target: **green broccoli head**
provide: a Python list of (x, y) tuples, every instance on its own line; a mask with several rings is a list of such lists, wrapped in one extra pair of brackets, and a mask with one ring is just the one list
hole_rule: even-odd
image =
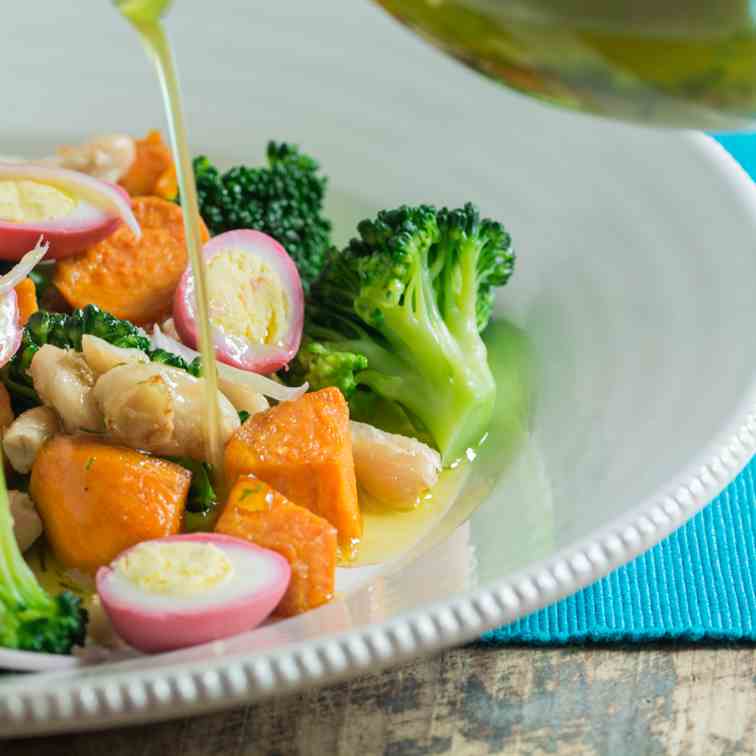
[[(509, 234), (500, 223), (489, 219), (481, 219), (476, 207), (469, 203), (461, 209), (453, 210), (442, 209), (439, 213), (439, 225), (442, 235), (441, 246), (445, 253), (453, 256), (470, 243), (477, 246), (475, 271), (477, 291), (476, 306), (476, 322), (479, 333), (483, 331), (490, 321), (493, 309), (496, 288), (506, 285), (513, 272), (515, 259)], [(440, 296), (454, 289), (454, 283), (450, 281), (450, 286), (436, 286)], [(453, 265), (446, 265), (444, 270), (448, 272), (454, 270)]]
[(222, 175), (204, 155), (195, 159), (194, 168), (201, 214), (213, 235), (239, 228), (256, 229), (271, 235), (283, 245), (298, 267), (305, 291), (321, 271), (330, 245), (331, 224), (322, 214), (327, 181), (320, 173), (318, 163), (296, 147), (285, 143), (270, 142), (267, 149), (268, 167), (237, 166)]
[(485, 435), (495, 400), (495, 386), (480, 333), (490, 319), (495, 287), (507, 282), (515, 264), (509, 236), (499, 223), (481, 218), (476, 208), (469, 204), (459, 210), (439, 209), (426, 205), (384, 211), (358, 225), (359, 238), (352, 240), (342, 252), (333, 255), (320, 278), (311, 289), (306, 329), (308, 336), (329, 351), (364, 355), (368, 365), (353, 375), (358, 388), (400, 405), (405, 414), (429, 433), (447, 462), (456, 459)]
[(34, 345), (39, 347), (45, 344), (52, 344), (59, 347), (81, 350), (82, 337), (87, 334), (99, 337), (118, 347), (139, 349), (146, 352), (151, 346), (149, 338), (138, 328), (129, 322), (121, 320), (92, 304), (68, 314), (40, 310), (30, 316), (24, 331), (24, 342), (26, 346)]
[(327, 344), (305, 339), (296, 357), (289, 365), (283, 378), (292, 385), (300, 385), (307, 381), (311, 390), (318, 390), (325, 387), (332, 386), (339, 388), (347, 399), (353, 395), (358, 385), (355, 374), (367, 368), (368, 362), (365, 355), (332, 350)]
[(0, 452), (0, 646), (17, 650), (64, 654), (69, 653), (74, 645), (83, 645), (86, 633), (87, 615), (78, 597), (66, 591), (54, 597), (45, 592), (24, 560), (16, 542), (8, 495), (3, 470), (2, 454)]

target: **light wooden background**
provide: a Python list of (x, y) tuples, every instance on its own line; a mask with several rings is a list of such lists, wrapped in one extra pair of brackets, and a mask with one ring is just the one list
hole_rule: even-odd
[(0, 743), (1, 756), (284, 756), (291, 753), (322, 756), (419, 756), (423, 754), (555, 754), (727, 756), (756, 753), (756, 649), (752, 646), (707, 648), (660, 645), (656, 646), (554, 649), (510, 648), (496, 650), (471, 647), (455, 650), (391, 671), (362, 677), (350, 682), (213, 715), (129, 729)]

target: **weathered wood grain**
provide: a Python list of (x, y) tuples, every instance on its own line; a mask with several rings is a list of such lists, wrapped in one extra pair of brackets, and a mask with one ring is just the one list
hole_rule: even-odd
[(350, 682), (241, 709), (193, 719), (120, 730), (0, 744), (2, 756), (283, 756), (287, 754), (350, 756), (414, 756), (422, 754), (608, 754), (619, 756), (732, 756), (756, 753), (756, 648), (662, 647), (555, 649), (459, 649), (388, 672), (362, 677)]

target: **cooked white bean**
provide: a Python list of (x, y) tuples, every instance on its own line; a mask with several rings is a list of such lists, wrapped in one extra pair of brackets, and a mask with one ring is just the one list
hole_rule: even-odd
[(385, 432), (367, 424), (353, 421), (350, 423), (356, 479), (358, 483), (367, 493), (384, 502), (396, 504), (413, 504), (418, 496), (437, 482), (442, 463), (439, 453), (416, 439)]
[(133, 364), (149, 364), (149, 357), (139, 349), (129, 349), (118, 347), (96, 336), (87, 334), (82, 337), (82, 352), (87, 363), (97, 377), (120, 365)]
[(45, 161), (54, 163), (61, 167), (81, 172), (106, 181), (117, 182), (129, 171), (136, 157), (136, 146), (133, 138), (124, 134), (108, 134), (97, 136), (84, 144), (71, 146), (63, 146), (58, 149), (56, 157)]
[[(227, 397), (237, 411), (247, 411), (251, 416), (269, 408), (269, 403), (265, 397), (245, 384), (235, 380), (219, 371), (218, 379), (220, 391)], [(162, 333), (176, 340), (180, 340), (176, 330), (173, 318), (168, 318), (159, 326)]]
[(102, 414), (92, 395), (92, 391), (95, 381), (95, 376), (82, 354), (71, 350), (65, 350), (48, 344), (41, 347), (34, 357), (30, 369), (35, 390), (44, 404), (54, 409), (60, 417), (67, 432), (71, 433), (81, 430), (100, 432), (104, 429)]
[[(94, 389), (94, 397), (104, 416), (106, 431), (110, 438), (126, 445), (163, 455), (184, 455), (199, 459), (207, 459), (202, 422), (205, 415), (204, 386), (202, 381), (181, 370), (158, 364), (152, 363), (145, 365), (124, 365), (113, 368), (99, 378)], [(221, 424), (224, 444), (239, 425), (238, 414), (225, 396), (220, 393)]]
[(19, 548), (22, 552), (26, 551), (42, 533), (42, 522), (30, 497), (22, 491), (9, 490), (10, 509), (13, 520), (14, 532)]
[(30, 472), (37, 454), (46, 441), (61, 430), (61, 424), (56, 412), (49, 407), (41, 406), (23, 412), (8, 428), (3, 437), (3, 448), (11, 465), (18, 473), (25, 474)]

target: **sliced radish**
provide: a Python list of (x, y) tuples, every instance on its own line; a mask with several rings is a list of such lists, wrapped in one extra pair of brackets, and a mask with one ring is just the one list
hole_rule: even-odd
[(255, 628), (270, 614), (282, 598), (290, 580), (291, 570), (287, 560), (279, 554), (239, 539), (218, 534), (199, 533), (175, 536), (143, 542), (122, 553), (110, 566), (99, 568), (96, 577), (97, 590), (104, 608), (119, 636), (136, 649), (149, 653), (173, 650), (224, 638)]
[(48, 243), (43, 243), (40, 237), (33, 249), (27, 252), (18, 263), (7, 273), (0, 277), (0, 368), (4, 365), (14, 356), (20, 345), (23, 331), (20, 321), (17, 298), (15, 288), (33, 269), (42, 259), (48, 251)]
[[(256, 230), (236, 230), (217, 235), (206, 244), (203, 251), (208, 273), (210, 317), (217, 358), (221, 361), (244, 370), (265, 374), (271, 373), (288, 363), (299, 349), (304, 317), (304, 296), (301, 281), (296, 266), (283, 247), (272, 237)], [(189, 267), (180, 281), (174, 300), (174, 321), (182, 341), (196, 349), (199, 340), (195, 304), (195, 281)]]
[(11, 291), (4, 295), (0, 295), (0, 368), (12, 359), (19, 347), (21, 342), (23, 329), (20, 323), (16, 292)]
[[(298, 399), (307, 392), (308, 384), (306, 383), (298, 387), (289, 387), (263, 375), (239, 369), (219, 362), (217, 366), (221, 392), (225, 393), (228, 384), (243, 387), (278, 401), (286, 401)], [(200, 356), (198, 352), (164, 333), (156, 324), (150, 337), (154, 349), (162, 349), (177, 355), (189, 362)]]
[[(0, 259), (17, 260), (32, 247), (39, 236), (44, 235), (50, 242), (49, 259), (58, 259), (75, 254), (112, 234), (121, 222), (125, 223), (139, 239), (142, 232), (132, 212), (129, 196), (122, 188), (75, 171), (32, 164), (0, 163), (0, 187), (5, 194), (5, 205), (0, 192)], [(54, 201), (59, 203), (54, 214), (63, 213), (57, 217), (24, 219), (13, 212), (15, 205), (12, 199), (16, 192), (32, 197), (27, 203), (26, 212), (30, 206), (36, 207), (39, 215), (46, 215), (46, 202)]]

